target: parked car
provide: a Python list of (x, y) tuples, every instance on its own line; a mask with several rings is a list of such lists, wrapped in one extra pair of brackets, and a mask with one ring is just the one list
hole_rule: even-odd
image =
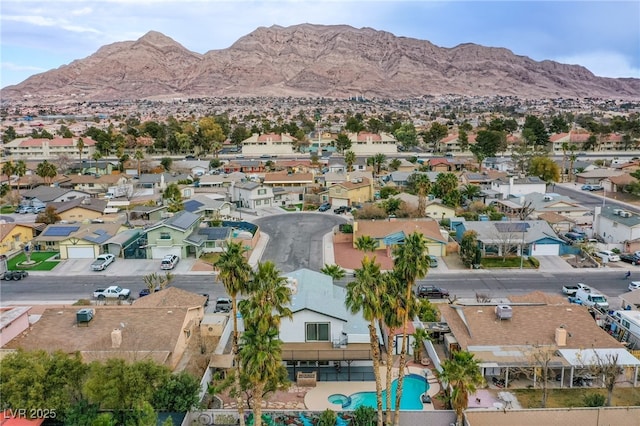
[(632, 264), (633, 265), (639, 265), (640, 263), (640, 256), (634, 253), (624, 253), (619, 255), (621, 261)]
[(205, 307), (208, 306), (210, 298), (209, 294), (207, 293), (201, 293), (202, 296), (206, 297), (204, 304)]
[(11, 280), (20, 280), (24, 278), (28, 277), (28, 272), (23, 270), (15, 270), (13, 271), (6, 271), (4, 275), (3, 279), (8, 281)]
[(331, 207), (331, 203), (326, 202), (322, 204), (321, 204), (319, 208), (318, 207), (318, 211), (325, 212), (323, 211), (328, 211)]
[(227, 313), (231, 311), (232, 309), (232, 300), (229, 298), (221, 297), (216, 300), (215, 308), (214, 312), (220, 312)]
[[(148, 295), (152, 293), (151, 292), (149, 288), (145, 288), (139, 291), (139, 297), (143, 297)], [(154, 292), (157, 292), (161, 290), (160, 287), (155, 287)]]
[(429, 255), (430, 264), (429, 267), (432, 268), (437, 268), (438, 266), (438, 261), (437, 257), (433, 255)]
[(430, 285), (419, 285), (416, 291), (417, 297), (422, 298), (449, 298), (449, 291), (445, 289)]
[(104, 254), (97, 256), (96, 260), (91, 264), (91, 266), (92, 270), (96, 271), (100, 271), (105, 270), (107, 266), (108, 266), (115, 261), (115, 256), (112, 254)]
[(585, 236), (586, 235), (573, 232), (569, 232), (564, 234), (564, 236), (570, 243), (571, 244), (583, 242)]
[(29, 206), (20, 206), (16, 211), (16, 213), (23, 214), (33, 213), (33, 207)]
[(586, 184), (581, 187), (582, 190), (593, 191), (599, 191), (603, 189), (604, 188), (600, 185), (596, 185)]
[(633, 281), (629, 283), (628, 288), (629, 291), (633, 291), (639, 289), (640, 289), (640, 281)]
[(166, 255), (161, 261), (161, 269), (164, 270), (170, 270), (175, 268), (179, 261), (179, 257), (177, 255), (171, 254), (170, 255)]
[(596, 256), (601, 258), (604, 262), (616, 262), (621, 260), (620, 256), (609, 250), (603, 250), (595, 253)]
[(347, 206), (340, 206), (335, 209), (334, 208), (334, 213), (339, 214), (347, 213), (351, 211), (351, 208)]

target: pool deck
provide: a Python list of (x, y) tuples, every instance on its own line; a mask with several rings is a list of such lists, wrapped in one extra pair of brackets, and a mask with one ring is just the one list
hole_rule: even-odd
[[(304, 398), (304, 404), (308, 410), (321, 411), (328, 409), (339, 411), (343, 410), (341, 405), (332, 403), (327, 400), (329, 396), (335, 394), (343, 394), (348, 396), (354, 393), (375, 391), (375, 382), (365, 381), (357, 382), (351, 381), (349, 382), (317, 382), (316, 386), (308, 391)], [(433, 398), (440, 390), (440, 385), (430, 369), (412, 366), (408, 366), (406, 370), (406, 374), (415, 374), (426, 378), (430, 386), (427, 394)], [(386, 366), (380, 367), (383, 390), (386, 385)], [(429, 403), (423, 403), (423, 411), (434, 410), (433, 404)], [(393, 380), (398, 377), (398, 369), (394, 368), (392, 374)]]

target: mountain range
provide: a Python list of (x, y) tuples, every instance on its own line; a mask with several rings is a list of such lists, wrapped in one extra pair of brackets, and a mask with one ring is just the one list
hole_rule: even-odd
[(511, 95), (525, 98), (590, 97), (617, 99), (640, 99), (640, 79), (598, 77), (582, 66), (563, 64), (549, 60), (539, 61), (513, 54), (509, 49), (467, 43), (451, 48), (438, 47), (428, 41), (396, 36), (390, 33), (369, 28), (359, 29), (344, 25), (322, 25), (302, 24), (288, 27), (261, 27), (239, 39), (230, 47), (201, 54), (193, 52), (161, 33), (152, 31), (135, 41), (116, 42), (102, 47), (92, 55), (52, 70), (32, 76), (19, 84), (1, 89), (2, 102), (64, 102), (238, 96), (274, 96), (347, 98), (353, 96), (401, 99), (429, 95), (457, 94), (471, 96)]

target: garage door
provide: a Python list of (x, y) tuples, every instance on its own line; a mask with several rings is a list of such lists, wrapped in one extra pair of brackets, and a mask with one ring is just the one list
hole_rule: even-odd
[(348, 199), (346, 199), (332, 198), (331, 201), (333, 207), (346, 206), (348, 206)]
[(430, 244), (432, 243), (427, 243), (428, 254), (432, 255), (440, 257), (441, 256), (445, 256), (446, 254), (443, 249), (445, 248), (445, 244), (436, 243)]
[(559, 256), (559, 244), (535, 244), (531, 246), (531, 256), (537, 256), (552, 255)]
[(181, 257), (181, 249), (178, 247), (152, 247), (152, 258), (155, 259), (162, 259), (165, 255), (172, 254)]
[(95, 256), (93, 247), (67, 247), (67, 259), (91, 259)]

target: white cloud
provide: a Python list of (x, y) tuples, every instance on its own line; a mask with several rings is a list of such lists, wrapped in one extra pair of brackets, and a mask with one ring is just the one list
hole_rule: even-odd
[(87, 15), (92, 13), (93, 9), (89, 7), (84, 7), (84, 8), (73, 10), (71, 11), (71, 15), (76, 16), (80, 16)]
[(640, 69), (633, 66), (629, 58), (617, 52), (594, 51), (594, 52), (554, 58), (555, 61), (567, 64), (579, 64), (587, 68), (595, 75), (601, 77), (621, 78), (626, 77), (640, 78)]
[(0, 67), (3, 69), (11, 71), (21, 71), (42, 72), (47, 70), (45, 69), (40, 67), (27, 65), (21, 65), (10, 62), (2, 62), (1, 64), (0, 62)]
[(1, 19), (8, 21), (20, 22), (23, 23), (33, 25), (40, 27), (59, 27), (70, 32), (83, 33), (87, 32), (98, 33), (100, 32), (90, 27), (72, 24), (65, 20), (59, 20), (36, 15), (12, 15), (6, 16), (6, 15)]

